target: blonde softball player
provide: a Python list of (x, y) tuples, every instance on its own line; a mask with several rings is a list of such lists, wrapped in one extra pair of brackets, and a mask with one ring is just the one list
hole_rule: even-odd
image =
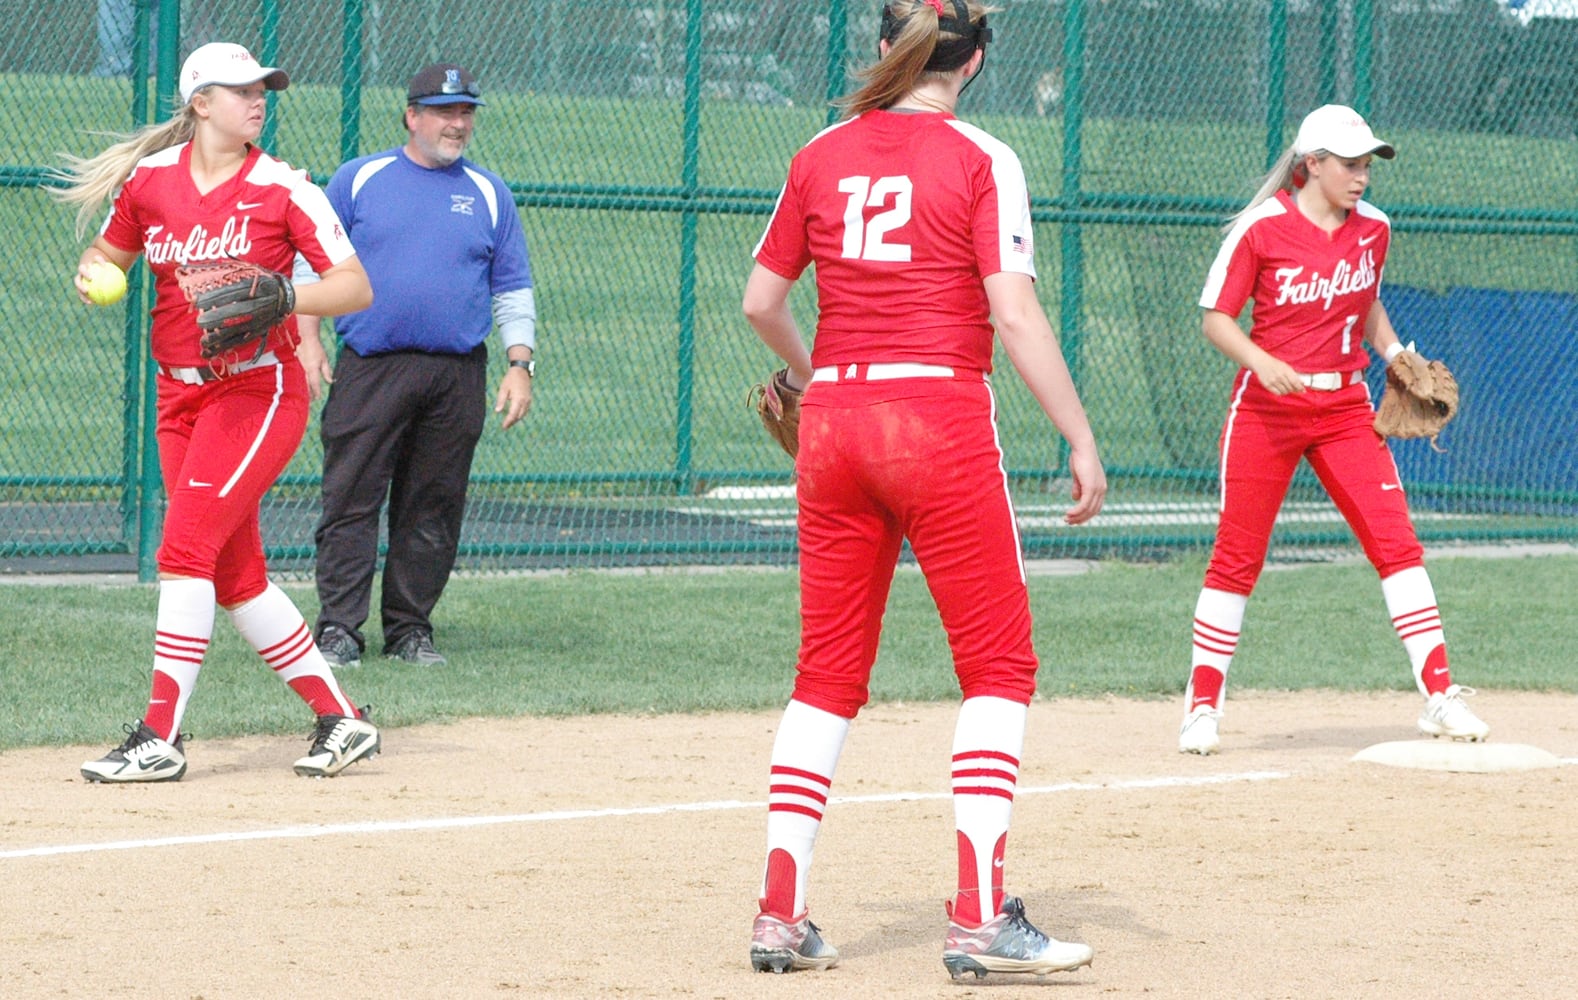
[[(1377, 294), (1391, 235), (1388, 216), (1363, 199), (1374, 156), (1391, 159), (1395, 152), (1350, 108), (1330, 104), (1311, 112), (1251, 203), (1232, 220), (1201, 295), (1204, 335), (1239, 366), (1221, 439), (1219, 528), (1193, 621), (1192, 665), (1179, 741), (1181, 753), (1216, 753), (1226, 676), (1239, 639), (1247, 602), (1264, 564), (1275, 518), (1300, 460), (1307, 460), (1355, 534), (1379, 575), (1387, 611), (1410, 659), (1416, 685), (1427, 701), (1417, 727), (1427, 734), (1471, 741), (1484, 740), (1489, 728), (1462, 701), (1469, 690), (1452, 682), (1437, 604), (1395, 464), (1384, 440), (1373, 430), (1374, 410), (1363, 376), (1370, 359), (1366, 346), (1389, 360), (1404, 349)], [(1234, 319), (1253, 298), (1252, 329), (1246, 337)]]
[(85, 302), (89, 269), (105, 259), (126, 270), (141, 254), (155, 279), (151, 353), (157, 369), (157, 441), (167, 504), (157, 561), (160, 581), (150, 699), (142, 718), (126, 728), (128, 738), (102, 758), (83, 763), (81, 773), (90, 782), (178, 781), (187, 767), (180, 724), (212, 635), (217, 604), (281, 679), (311, 708), (317, 719), (308, 754), (294, 764), (302, 776), (331, 776), (380, 750), (380, 734), (340, 688), (292, 600), (267, 578), (259, 525), (260, 500), (293, 456), (307, 424), (309, 392), (302, 361), (316, 368), (323, 353), (315, 338), (297, 343), (294, 317), (271, 333), (261, 355), (250, 350), (206, 360), (199, 351), (200, 331), (173, 275), (179, 265), (234, 256), (287, 274), (299, 252), (323, 278), (300, 289), (295, 303), (303, 313), (335, 315), (367, 306), (372, 297), (369, 283), (326, 197), (308, 178), (253, 146), (263, 125), (266, 93), (289, 85), (283, 70), (261, 66), (243, 46), (215, 42), (193, 51), (180, 70), (181, 110), (167, 123), (150, 126), (88, 160), (71, 160), (61, 198), (79, 206), (79, 225), (112, 194), (113, 205), (99, 235), (81, 255), (75, 283)]

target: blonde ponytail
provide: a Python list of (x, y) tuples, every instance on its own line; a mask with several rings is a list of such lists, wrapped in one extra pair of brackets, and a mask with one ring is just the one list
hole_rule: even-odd
[(154, 152), (191, 140), (195, 132), (197, 119), (189, 103), (177, 114), (167, 121), (146, 126), (129, 135), (116, 135), (117, 141), (93, 157), (83, 158), (63, 153), (66, 166), (49, 171), (50, 178), (62, 186), (48, 188), (52, 197), (61, 202), (78, 206), (75, 228), (79, 240), (86, 232), (99, 207), (112, 198), (140, 160)]
[(1303, 180), (1306, 175), (1302, 156), (1297, 155), (1293, 146), (1289, 146), (1268, 171), (1260, 186), (1246, 206), (1232, 216), (1223, 226), (1224, 232), (1231, 231), (1239, 222), (1256, 208), (1282, 190), (1293, 191)]

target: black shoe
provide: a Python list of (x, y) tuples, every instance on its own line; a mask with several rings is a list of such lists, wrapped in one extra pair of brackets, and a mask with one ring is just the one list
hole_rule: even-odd
[(321, 653), (332, 668), (352, 668), (359, 667), (361, 663), (361, 648), (353, 636), (339, 626), (333, 625), (325, 625), (316, 641)]
[(410, 663), (426, 666), (443, 666), (448, 662), (434, 647), (431, 633), (421, 629), (416, 629), (407, 633), (397, 641), (385, 648), (385, 655)]

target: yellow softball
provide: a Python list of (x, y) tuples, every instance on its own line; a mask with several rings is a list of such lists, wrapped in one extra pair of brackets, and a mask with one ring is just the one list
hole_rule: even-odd
[(116, 265), (108, 261), (100, 260), (90, 265), (89, 274), (85, 281), (87, 295), (92, 302), (98, 305), (110, 305), (123, 298), (127, 289), (126, 276)]

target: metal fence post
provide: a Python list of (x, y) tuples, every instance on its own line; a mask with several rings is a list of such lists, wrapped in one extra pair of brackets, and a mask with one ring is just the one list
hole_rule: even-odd
[[(258, 57), (264, 66), (278, 66), (280, 14), (280, 0), (261, 0), (262, 37)], [(259, 145), (266, 151), (273, 153), (277, 150), (275, 139), (278, 125), (276, 110), (278, 93), (269, 89), (266, 93), (266, 111), (263, 128), (259, 137)]]
[[(142, 387), (142, 423), (138, 509), (138, 533), (137, 554), (138, 578), (149, 583), (157, 578), (156, 553), (162, 514), (162, 481), (159, 467), (156, 431), (157, 405), (154, 369), (147, 351), (141, 349), (144, 330), (140, 330), (136, 355), (143, 368)], [(180, 0), (160, 0), (157, 50), (158, 54), (154, 104), (150, 120), (158, 121), (168, 117), (177, 106), (180, 32)], [(152, 296), (152, 280), (147, 293)]]
[(1083, 280), (1082, 225), (1077, 216), (1082, 206), (1082, 150), (1086, 0), (1070, 0), (1065, 10), (1063, 55), (1064, 71), (1063, 157), (1061, 202), (1068, 215), (1061, 227), (1061, 284), (1060, 335), (1069, 368), (1077, 384), (1079, 377), (1079, 358), (1082, 336)]
[(688, 0), (686, 14), (683, 132), (682, 198), (679, 288), (679, 303), (677, 319), (677, 358), (675, 452), (675, 489), (682, 494), (690, 491), (692, 477), (695, 361), (696, 284), (699, 170), (702, 57), (702, 0)]
[(847, 47), (848, 13), (846, 0), (830, 0), (828, 13), (829, 23), (829, 33), (827, 51), (827, 81), (826, 94), (828, 105), (826, 120), (831, 125), (840, 114), (834, 102), (843, 95), (846, 84), (845, 72)]
[(1268, 171), (1280, 156), (1284, 147), (1282, 134), (1286, 110), (1286, 93), (1287, 25), (1288, 9), (1287, 0), (1271, 0), (1268, 10), (1266, 58), (1266, 155), (1265, 166)]
[(1371, 112), (1371, 100), (1373, 77), (1372, 58), (1373, 54), (1374, 8), (1373, 0), (1355, 0), (1354, 11), (1354, 109), (1367, 118)]
[(363, 0), (344, 0), (341, 63), (341, 110), (340, 161), (344, 162), (358, 157), (360, 145), (360, 96), (363, 62), (361, 41), (363, 30)]

